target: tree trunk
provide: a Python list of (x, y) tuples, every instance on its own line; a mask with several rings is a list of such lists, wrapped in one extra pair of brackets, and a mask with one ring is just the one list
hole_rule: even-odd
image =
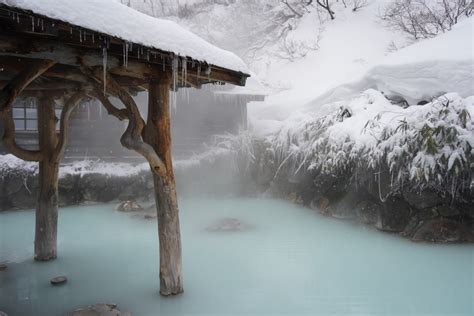
[(149, 94), (149, 102), (147, 123), (145, 133), (145, 141), (150, 144), (163, 161), (166, 167), (166, 175), (162, 177), (153, 172), (154, 182), (155, 198), (157, 210), (159, 241), (160, 265), (160, 293), (165, 296), (178, 294), (183, 292), (182, 269), (181, 246), (179, 215), (177, 200), (176, 187), (172, 164), (171, 143), (170, 115), (169, 102), (169, 90), (170, 84), (169, 80), (164, 80), (158, 83), (150, 83)]
[(59, 162), (52, 160), (53, 153), (57, 144), (58, 140), (56, 132), (56, 121), (54, 101), (51, 98), (43, 97), (39, 101), (38, 113), (39, 146), (45, 153), (45, 157), (39, 164), (39, 193), (36, 214), (35, 249), (35, 260), (42, 261), (54, 260), (57, 256), (57, 233), (58, 211), (58, 182)]

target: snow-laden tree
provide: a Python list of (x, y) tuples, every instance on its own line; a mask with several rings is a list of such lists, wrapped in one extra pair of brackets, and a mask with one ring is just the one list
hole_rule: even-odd
[(472, 0), (395, 0), (387, 6), (385, 11), (382, 16), (382, 19), (385, 20), (389, 27), (404, 32), (414, 39), (429, 38), (436, 36), (438, 34), (448, 31), (463, 18), (468, 17), (474, 14), (474, 4)]

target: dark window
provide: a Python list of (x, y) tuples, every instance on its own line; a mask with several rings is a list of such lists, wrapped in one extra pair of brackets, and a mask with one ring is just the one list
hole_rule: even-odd
[[(12, 108), (12, 113), (15, 125), (15, 130), (20, 131), (38, 131), (38, 115), (36, 103), (34, 100), (27, 99), (16, 103), (13, 109)], [(61, 108), (57, 106), (55, 110), (57, 119), (56, 130), (59, 130), (60, 126), (59, 122), (61, 115)]]
[(16, 104), (12, 112), (13, 117), (15, 124), (15, 129), (18, 131), (37, 131), (37, 108), (33, 102), (24, 101)]

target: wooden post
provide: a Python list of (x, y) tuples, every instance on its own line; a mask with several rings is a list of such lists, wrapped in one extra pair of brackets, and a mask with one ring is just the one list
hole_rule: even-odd
[(245, 101), (242, 101), (241, 109), (242, 121), (242, 127), (241, 125), (242, 130), (247, 131), (248, 129), (248, 119), (247, 104), (247, 100), (243, 100)]
[(58, 184), (59, 162), (52, 158), (58, 142), (58, 137), (56, 131), (56, 121), (54, 100), (47, 97), (41, 97), (39, 101), (38, 114), (39, 146), (45, 155), (44, 159), (39, 162), (39, 193), (36, 214), (35, 249), (35, 260), (42, 261), (48, 261), (57, 257), (57, 233), (58, 211)]
[(183, 292), (181, 245), (179, 214), (177, 200), (176, 187), (172, 163), (170, 118), (169, 97), (170, 83), (170, 79), (164, 79), (159, 82), (151, 82), (149, 89), (149, 99), (148, 114), (145, 135), (145, 140), (156, 152), (163, 161), (166, 167), (166, 173), (163, 177), (153, 172), (154, 178), (155, 201), (157, 209), (158, 222), (160, 264), (160, 293), (165, 296), (178, 294)]

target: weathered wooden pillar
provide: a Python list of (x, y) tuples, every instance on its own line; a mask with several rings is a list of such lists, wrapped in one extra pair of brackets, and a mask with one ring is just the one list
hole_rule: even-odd
[(145, 140), (156, 152), (163, 161), (166, 166), (166, 174), (162, 177), (154, 173), (154, 186), (158, 220), (159, 245), (160, 261), (160, 293), (165, 296), (178, 294), (183, 292), (182, 268), (181, 243), (179, 217), (179, 212), (177, 200), (176, 187), (172, 163), (171, 142), (170, 113), (169, 102), (170, 79), (165, 79), (158, 82), (151, 82), (149, 89), (149, 99), (148, 114), (145, 135)]
[(58, 142), (58, 137), (56, 131), (56, 121), (54, 100), (48, 97), (41, 97), (39, 101), (38, 112), (39, 145), (41, 149), (45, 154), (44, 159), (39, 162), (39, 193), (36, 213), (35, 250), (35, 260), (42, 261), (48, 261), (57, 257), (57, 234), (58, 212), (58, 184), (59, 162), (54, 160), (53, 155)]

